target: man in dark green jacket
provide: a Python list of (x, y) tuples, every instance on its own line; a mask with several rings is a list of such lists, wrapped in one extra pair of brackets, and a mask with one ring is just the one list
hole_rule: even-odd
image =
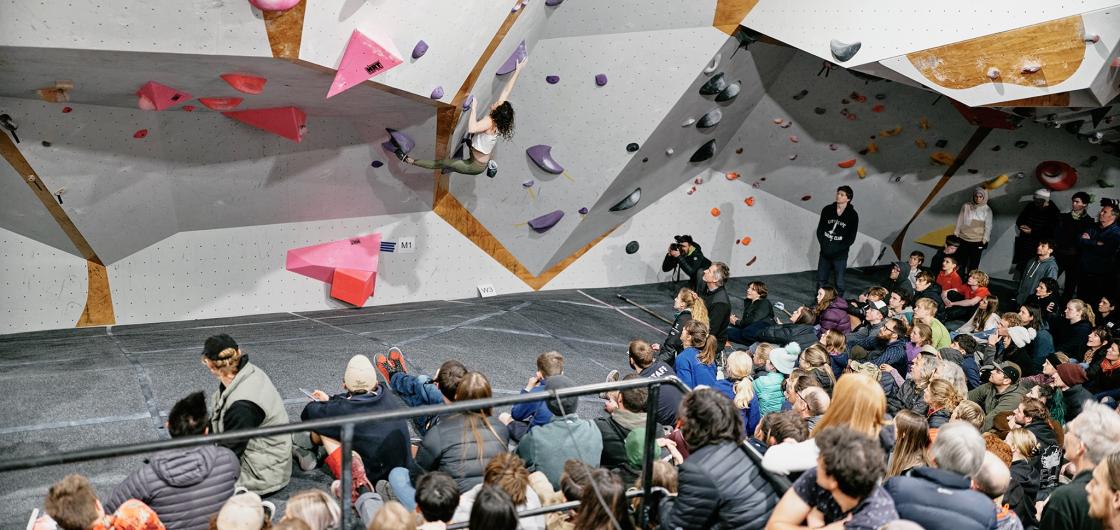
[(1068, 423), (1064, 439), (1065, 453), (1075, 474), (1071, 482), (1056, 489), (1045, 502), (1039, 526), (1040, 530), (1102, 530), (1101, 522), (1090, 517), (1088, 497), (1086, 486), (1091, 479), (1093, 470), (1097, 464), (1110, 454), (1120, 450), (1120, 415), (1100, 403), (1087, 402), (1078, 416)]

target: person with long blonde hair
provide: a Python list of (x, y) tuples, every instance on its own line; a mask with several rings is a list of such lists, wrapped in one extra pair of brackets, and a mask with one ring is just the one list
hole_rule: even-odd
[(691, 320), (681, 332), (681, 338), (686, 348), (678, 354), (674, 366), (676, 374), (683, 382), (691, 388), (701, 385), (715, 387), (717, 370), (716, 366), (717, 340), (709, 331), (709, 326), (703, 322)]
[(999, 298), (993, 294), (989, 294), (980, 301), (970, 319), (956, 330), (957, 334), (970, 334), (979, 333), (992, 330), (997, 326), (1000, 318), (998, 311), (999, 303)]
[(753, 433), (761, 418), (759, 402), (754, 389), (754, 382), (751, 376), (753, 369), (753, 359), (749, 352), (740, 350), (732, 353), (726, 358), (724, 367), (726, 379), (718, 379), (715, 388), (731, 399), (743, 417), (744, 429), (744, 435), (749, 435)]
[(799, 362), (799, 367), (812, 373), (822, 388), (831, 395), (836, 382), (836, 379), (830, 363), (830, 356), (821, 344), (815, 343), (802, 352)]
[(292, 519), (302, 520), (312, 530), (328, 530), (337, 529), (341, 520), (341, 510), (336, 500), (323, 490), (311, 489), (301, 491), (289, 497), (281, 521)]
[(911, 468), (930, 465), (928, 451), (930, 443), (929, 427), (925, 418), (909, 410), (902, 410), (895, 416), (894, 420), (896, 439), (894, 451), (891, 453), (886, 478), (900, 475)]
[(923, 393), (923, 398), (929, 408), (926, 415), (929, 429), (934, 431), (950, 420), (952, 412), (964, 397), (957, 390), (952, 383), (944, 379), (934, 378), (927, 385)]
[(832, 330), (826, 330), (820, 337), (819, 342), (829, 356), (830, 364), (834, 377), (835, 378), (839, 377), (847, 366), (849, 360), (847, 339), (845, 335), (839, 332)]
[(1095, 315), (1090, 305), (1077, 297), (1068, 301), (1064, 313), (1064, 317), (1068, 321), (1068, 325), (1061, 328), (1062, 332), (1055, 337), (1054, 349), (1072, 355), (1083, 352), (1086, 346), (1089, 334), (1095, 325)]
[(709, 323), (709, 316), (703, 299), (693, 290), (687, 288), (683, 288), (678, 291), (673, 304), (675, 315), (674, 321), (662, 345), (652, 345), (657, 355), (657, 360), (673, 365), (678, 354), (689, 346), (682, 342), (681, 334), (688, 323), (694, 320), (707, 324)]

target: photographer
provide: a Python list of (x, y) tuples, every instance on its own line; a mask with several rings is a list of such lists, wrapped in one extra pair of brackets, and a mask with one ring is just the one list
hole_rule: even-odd
[[(677, 269), (689, 277), (688, 286), (700, 293), (699, 287), (703, 284), (701, 277), (704, 270), (711, 266), (711, 262), (703, 254), (699, 245), (695, 243), (690, 235), (678, 235), (674, 237), (675, 243), (670, 245), (662, 264), (662, 272), (668, 272)], [(674, 277), (674, 281), (679, 281), (679, 275)]]
[(1091, 301), (1099, 300), (1101, 296), (1112, 293), (1115, 288), (1117, 263), (1117, 253), (1120, 246), (1120, 226), (1116, 222), (1118, 211), (1120, 207), (1115, 199), (1103, 198), (1097, 222), (1080, 235), (1078, 242), (1080, 263), (1079, 271), (1078, 294), (1082, 300)]

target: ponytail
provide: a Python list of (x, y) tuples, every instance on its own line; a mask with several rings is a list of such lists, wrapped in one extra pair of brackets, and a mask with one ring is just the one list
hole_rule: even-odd
[(698, 358), (701, 363), (709, 365), (714, 364), (717, 352), (718, 352), (717, 342), (718, 342), (715, 336), (709, 334), (706, 339), (703, 347), (699, 353)]

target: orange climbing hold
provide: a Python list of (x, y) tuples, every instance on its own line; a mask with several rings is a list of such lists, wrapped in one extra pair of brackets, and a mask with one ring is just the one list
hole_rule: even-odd
[(223, 97), (217, 98), (201, 97), (197, 100), (211, 110), (221, 111), (232, 110), (241, 104), (244, 98), (236, 97)]
[(744, 200), (744, 202), (748, 207), (752, 207), (754, 206), (755, 200), (754, 196), (750, 196)]
[(868, 153), (877, 153), (879, 150), (877, 144), (874, 142), (869, 142), (866, 149)]
[(915, 140), (915, 145), (919, 148), (923, 149), (927, 148), (927, 144), (924, 139), (920, 138)]
[(896, 126), (895, 128), (886, 130), (880, 131), (879, 136), (882, 137), (889, 137), (899, 135), (902, 131), (902, 126)]
[(943, 151), (938, 151), (931, 154), (930, 157), (932, 161), (938, 164), (947, 166), (952, 164), (955, 159), (952, 155)]
[(736, 172), (729, 172), (725, 174), (726, 179), (730, 181), (736, 180), (740, 178), (740, 174)]
[(857, 168), (857, 173), (858, 177), (862, 179), (867, 177), (867, 172), (866, 168), (861, 166), (861, 167)]
[(709, 211), (713, 217), (718, 217), (721, 213), (720, 209), (718, 208), (713, 208)]
[(922, 117), (919, 121), (919, 127), (923, 130), (928, 130), (930, 126), (927, 118), (926, 117)]
[(740, 243), (744, 246), (748, 246), (752, 242), (752, 238), (748, 236), (744, 236), (744, 237), (740, 239)]
[(852, 168), (856, 164), (856, 160), (855, 159), (852, 159), (844, 161), (837, 163), (838, 167), (847, 169), (848, 168)]

